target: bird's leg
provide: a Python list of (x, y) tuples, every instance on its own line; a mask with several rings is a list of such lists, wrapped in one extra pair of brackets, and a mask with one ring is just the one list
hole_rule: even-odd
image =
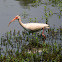
[(43, 29), (42, 35), (46, 40), (46, 36), (44, 34), (44, 27)]

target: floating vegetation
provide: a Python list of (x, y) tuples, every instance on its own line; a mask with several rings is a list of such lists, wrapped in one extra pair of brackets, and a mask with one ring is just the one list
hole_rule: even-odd
[[(59, 39), (59, 42), (61, 40), (62, 42), (62, 36), (61, 38), (62, 34), (62, 28), (58, 29), (55, 31), (55, 30), (51, 28), (46, 31), (48, 32), (46, 36), (48, 38), (44, 39), (41, 35), (41, 33), (37, 34), (39, 33), (34, 33), (33, 35), (31, 34), (27, 34), (29, 33), (24, 30), (22, 33), (22, 35), (21, 35), (19, 30), (17, 33), (15, 29), (13, 33), (11, 32), (13, 31), (8, 32), (4, 35), (1, 37), (1, 42), (0, 47), (1, 45), (0, 50), (0, 61), (3, 62), (1, 61), (5, 62), (9, 62), (13, 61), (13, 62), (17, 61), (16, 62), (20, 61), (19, 62), (21, 61), (24, 62), (24, 61), (29, 62), (33, 62), (33, 61), (35, 62), (39, 62), (44, 61), (42, 62), (47, 61), (52, 62), (54, 61), (58, 62), (56, 61), (61, 62), (62, 60), (62, 43), (58, 43), (57, 44), (56, 39)], [(49, 42), (44, 42), (47, 40)], [(59, 34), (59, 38), (58, 36)], [(48, 39), (49, 37), (49, 41)]]
[(26, 16), (30, 15), (25, 11), (23, 11), (22, 15), (24, 19), (28, 17)]

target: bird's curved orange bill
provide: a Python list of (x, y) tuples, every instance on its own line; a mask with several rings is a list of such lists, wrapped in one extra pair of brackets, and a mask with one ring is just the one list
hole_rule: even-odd
[(18, 19), (15, 17), (14, 19), (9, 22), (8, 27), (14, 20)]

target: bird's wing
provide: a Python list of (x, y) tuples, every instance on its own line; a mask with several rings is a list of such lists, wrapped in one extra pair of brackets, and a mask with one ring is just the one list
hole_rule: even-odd
[(39, 30), (43, 28), (44, 27), (49, 26), (47, 24), (41, 23), (28, 23), (24, 24), (26, 29), (35, 30)]

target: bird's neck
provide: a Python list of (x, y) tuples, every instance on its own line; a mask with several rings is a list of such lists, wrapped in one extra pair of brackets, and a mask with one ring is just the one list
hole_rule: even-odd
[(19, 24), (24, 28), (25, 27), (23, 23), (21, 22), (21, 18), (19, 18)]

